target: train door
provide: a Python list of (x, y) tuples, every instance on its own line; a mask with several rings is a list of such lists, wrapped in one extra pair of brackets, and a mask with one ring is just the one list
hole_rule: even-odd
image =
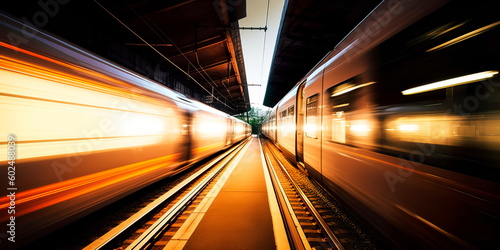
[(302, 82), (298, 88), (296, 98), (296, 108), (297, 106), (296, 113), (296, 160), (298, 164), (299, 165), (303, 168), (305, 169), (303, 153), (303, 148), (304, 142), (303, 144), (304, 134), (304, 116), (305, 112), (303, 90), (305, 85), (305, 81), (303, 82)]
[(322, 72), (310, 78), (304, 86), (301, 94), (303, 95), (302, 108), (304, 116), (302, 120), (303, 124), (302, 147), (303, 162), (305, 167), (310, 175), (320, 180), (322, 171), (321, 160), (322, 157), (321, 152), (321, 140), (322, 136), (321, 121), (322, 99), (322, 90), (323, 74)]
[(174, 146), (177, 148), (177, 152), (182, 152), (180, 156), (180, 161), (190, 161), (192, 154), (191, 150), (197, 146), (193, 144), (193, 134), (199, 120), (199, 110), (188, 100), (183, 98), (179, 98), (176, 100), (175, 115), (180, 123), (176, 126), (180, 126), (177, 128), (180, 135), (180, 143), (178, 146)]
[(231, 145), (233, 143), (234, 133), (234, 121), (232, 119), (228, 118), (227, 119), (227, 126), (226, 141), (225, 145)]

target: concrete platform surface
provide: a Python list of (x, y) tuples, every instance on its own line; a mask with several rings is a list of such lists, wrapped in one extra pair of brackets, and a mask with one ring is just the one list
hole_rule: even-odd
[(259, 142), (257, 138), (253, 138), (249, 146), (241, 159), (237, 164), (219, 193), (215, 198), (205, 214), (188, 240), (183, 249), (276, 249), (271, 213), (262, 162)]

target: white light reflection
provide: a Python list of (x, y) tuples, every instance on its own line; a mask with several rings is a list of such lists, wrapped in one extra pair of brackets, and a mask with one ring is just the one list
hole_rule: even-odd
[(332, 97), (333, 97), (344, 94), (357, 89), (360, 88), (368, 86), (373, 84), (377, 82), (368, 82), (363, 84), (362, 84), (347, 88), (347, 89), (336, 90), (332, 95)]
[(400, 131), (409, 132), (414, 132), (418, 131), (419, 128), (418, 125), (414, 124), (402, 124), (398, 126), (398, 130)]
[(473, 82), (484, 80), (490, 78), (498, 74), (498, 71), (486, 71), (454, 78), (442, 81), (432, 83), (412, 88), (402, 91), (402, 95), (409, 95), (427, 92), (440, 89), (461, 85)]
[(371, 131), (372, 130), (368, 121), (366, 120), (354, 120), (356, 121), (352, 121), (349, 127), (350, 130), (353, 135), (358, 136), (368, 136)]

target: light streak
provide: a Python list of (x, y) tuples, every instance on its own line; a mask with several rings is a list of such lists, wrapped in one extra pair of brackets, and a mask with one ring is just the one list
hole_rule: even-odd
[(485, 71), (477, 73), (463, 76), (449, 79), (432, 83), (431, 83), (402, 91), (402, 95), (409, 95), (427, 92), (460, 85), (483, 80), (494, 77), (497, 73), (498, 75), (498, 71)]

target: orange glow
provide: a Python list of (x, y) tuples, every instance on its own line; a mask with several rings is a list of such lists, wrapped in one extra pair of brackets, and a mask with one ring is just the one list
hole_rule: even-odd
[[(157, 143), (164, 138), (163, 132), (170, 126), (165, 102), (159, 99), (133, 94), (128, 90), (90, 79), (66, 73), (6, 56), (0, 54), (0, 96), (2, 96), (2, 105), (5, 106), (4, 115), (10, 118), (9, 123), (0, 123), (0, 131), (15, 131), (23, 136), (23, 140), (18, 142), (19, 150), (18, 159), (67, 154), (69, 152), (85, 152), (146, 145)], [(73, 65), (13, 47), (18, 51), (69, 67)], [(95, 125), (92, 129), (82, 126), (82, 120)], [(6, 141), (0, 141), (0, 150), (6, 148)], [(6, 155), (0, 155), (0, 162), (6, 161)], [(31, 127), (35, 122), (38, 127), (38, 132)], [(2, 46), (10, 48), (12, 46), (0, 42)], [(103, 123), (107, 124), (103, 130), (99, 126)], [(114, 81), (124, 86), (130, 84)], [(98, 135), (97, 139), (87, 134)], [(86, 69), (85, 73), (92, 72)], [(72, 69), (79, 70), (76, 66)]]
[(451, 40), (442, 44), (427, 50), (426, 52), (437, 50), (448, 47), (453, 45), (471, 38), (481, 34), (494, 28), (499, 25), (500, 25), (500, 21), (493, 23), (465, 34)]
[(352, 120), (350, 123), (350, 124), (349, 128), (352, 134), (356, 136), (368, 136), (372, 130), (372, 127), (368, 120)]
[(129, 84), (110, 77), (104, 74), (103, 74), (93, 71), (87, 69), (79, 66), (53, 59), (54, 58), (47, 57), (30, 51), (2, 42), (0, 42), (0, 46), (29, 55), (35, 57), (42, 59), (46, 61), (54, 63), (71, 69), (89, 74), (110, 81), (124, 85), (131, 86), (133, 86)]
[(218, 143), (213, 144), (206, 146), (197, 148), (192, 150), (193, 155), (194, 154), (197, 154), (205, 152), (216, 148), (221, 148), (223, 145), (224, 144), (220, 142)]
[[(316, 138), (317, 129), (318, 129), (316, 125), (315, 120), (314, 120), (304, 125), (305, 134), (310, 137), (315, 138)], [(312, 119), (311, 118), (313, 117), (310, 117), (311, 121)]]
[(414, 132), (418, 131), (419, 128), (418, 125), (414, 124), (402, 124), (398, 126), (398, 130), (404, 132)]
[[(177, 161), (181, 154), (177, 153), (124, 166), (64, 181), (21, 192), (17, 194), (16, 205), (24, 204), (18, 207), (15, 215), (21, 216), (77, 197), (86, 194), (108, 187), (112, 187), (114, 184), (135, 178), (155, 171), (165, 167)], [(6, 209), (9, 205), (9, 197), (2, 197), (0, 200), (0, 209)], [(6, 220), (7, 213), (3, 213), (1, 221)]]
[[(70, 74), (47, 67), (9, 57), (4, 55), (0, 55), (0, 67), (18, 74), (35, 77), (53, 82), (99, 92), (147, 103), (154, 104), (159, 104), (166, 105), (163, 100), (146, 96), (130, 90), (137, 90), (137, 87), (126, 82), (108, 76), (104, 74), (75, 65), (54, 59), (1, 42), (0, 45), (4, 47), (38, 58), (66, 67), (82, 74), (94, 77), (103, 81), (102, 82), (79, 76)], [(14, 89), (17, 91), (13, 93), (19, 96), (18, 89)]]
[[(39, 78), (49, 80), (53, 82), (77, 87), (114, 95), (119, 94), (123, 97), (129, 98), (133, 96), (144, 101), (149, 100), (149, 102), (154, 99), (135, 94), (129, 91), (124, 91), (123, 89), (85, 78), (68, 74), (38, 65), (23, 61), (18, 60), (7, 56), (0, 55), (0, 68), (8, 70), (20, 74)], [(71, 67), (67, 64), (71, 68), (79, 71), (83, 73), (92, 75), (98, 77), (104, 76), (104, 75), (84, 69), (81, 70), (77, 67)], [(130, 84), (113, 79), (109, 81), (117, 83), (122, 86), (130, 86)], [(110, 79), (109, 77), (105, 77), (106, 81)], [(63, 65), (67, 63), (59, 62)], [(49, 61), (55, 61), (53, 58)]]

